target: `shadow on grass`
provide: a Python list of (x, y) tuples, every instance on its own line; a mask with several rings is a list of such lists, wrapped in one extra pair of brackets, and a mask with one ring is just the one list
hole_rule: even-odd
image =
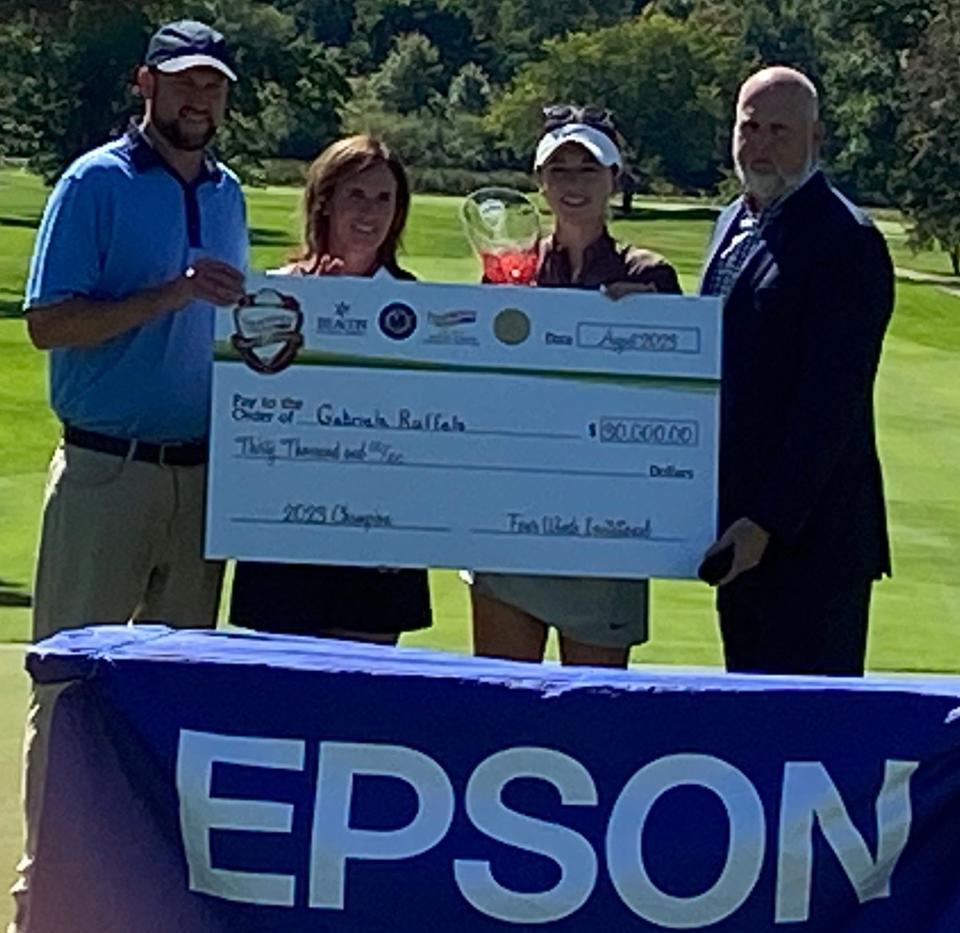
[(254, 227), (249, 230), (250, 240), (251, 246), (295, 246), (298, 242), (286, 232), (262, 227)]
[(7, 227), (14, 227), (30, 229), (34, 229), (38, 228), (41, 219), (39, 214), (27, 217), (17, 216), (0, 216), (0, 226)]
[(30, 608), (32, 605), (32, 597), (30, 593), (24, 591), (22, 583), (13, 582), (0, 578), (0, 607), (23, 608)]
[(0, 298), (0, 318), (17, 318), (21, 317), (23, 313), (22, 306), (22, 298), (16, 299), (10, 299)]

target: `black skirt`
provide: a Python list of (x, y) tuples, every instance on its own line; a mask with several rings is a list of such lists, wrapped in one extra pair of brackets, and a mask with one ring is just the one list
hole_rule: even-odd
[(423, 570), (400, 570), (347, 566), (250, 562), (243, 561), (236, 564), (230, 611), (230, 624), (267, 632), (290, 634), (320, 635), (333, 629), (372, 634), (390, 634), (426, 628), (432, 624), (427, 572)]

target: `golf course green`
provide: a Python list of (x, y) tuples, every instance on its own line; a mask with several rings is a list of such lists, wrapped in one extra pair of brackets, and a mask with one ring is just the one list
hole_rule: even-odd
[[(912, 254), (907, 248), (905, 232), (895, 212), (880, 212), (878, 219), (889, 240), (898, 269), (898, 304), (885, 345), (876, 394), (881, 455), (884, 465), (894, 553), (894, 576), (876, 587), (868, 663), (872, 671), (960, 672), (960, 447), (960, 280), (951, 286), (946, 257), (937, 253)], [(19, 845), (19, 748), (27, 686), (21, 663), (29, 629), (30, 580), (47, 461), (57, 438), (58, 426), (46, 405), (45, 356), (30, 346), (19, 314), (23, 285), (46, 190), (37, 178), (16, 168), (0, 168), (0, 643), (0, 699), (0, 885), (11, 876)], [(632, 660), (638, 664), (716, 665), (721, 661), (709, 589), (696, 582), (655, 582), (651, 643), (635, 650)], [(416, 196), (403, 246), (403, 264), (425, 281), (476, 281), (479, 268), (459, 227), (457, 198), (435, 195)], [(662, 252), (677, 266), (685, 289), (694, 290), (714, 213), (708, 204), (638, 201), (632, 218), (612, 223), (616, 236)], [(248, 190), (253, 268), (278, 265), (298, 242), (299, 192), (289, 187)], [(469, 650), (466, 596), (454, 573), (445, 570), (431, 575), (437, 625), (403, 643), (456, 651)], [(7, 913), (0, 897), (0, 920)]]

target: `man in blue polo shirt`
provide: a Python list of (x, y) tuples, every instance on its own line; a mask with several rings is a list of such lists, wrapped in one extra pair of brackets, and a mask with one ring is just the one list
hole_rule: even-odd
[[(82, 624), (154, 619), (178, 626), (214, 626), (223, 564), (203, 560), (202, 537), (207, 425), (211, 375), (214, 307), (241, 298), (248, 241), (240, 183), (205, 150), (225, 114), (228, 84), (236, 79), (223, 36), (199, 22), (181, 21), (164, 26), (151, 38), (136, 84), (145, 102), (145, 117), (123, 137), (82, 156), (67, 169), (49, 198), (38, 234), (27, 287), (26, 320), (33, 344), (50, 352), (51, 404), (63, 423), (63, 439), (52, 460), (46, 493), (34, 596), (34, 639)], [(60, 685), (35, 687), (26, 740), (26, 840), (14, 893), (18, 911), (10, 930), (29, 933), (29, 883), (44, 792), (45, 761), (50, 721)]]
[(214, 626), (223, 565), (202, 558), (203, 505), (214, 307), (240, 298), (248, 244), (243, 197), (236, 177), (205, 149), (224, 117), (228, 84), (236, 79), (223, 36), (201, 23), (183, 21), (165, 25), (151, 39), (136, 85), (145, 102), (145, 117), (123, 137), (82, 156), (67, 169), (49, 198), (37, 238), (26, 294), (26, 319), (33, 344), (50, 352), (50, 402), (64, 425), (63, 440), (52, 460), (46, 493), (35, 589), (34, 638), (86, 623), (154, 619), (180, 626)]

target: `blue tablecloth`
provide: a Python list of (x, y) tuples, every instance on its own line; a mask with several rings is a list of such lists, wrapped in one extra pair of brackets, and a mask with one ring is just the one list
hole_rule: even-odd
[(543, 929), (559, 933), (685, 929), (738, 933), (785, 929), (813, 933), (957, 933), (960, 919), (960, 679), (826, 680), (667, 673), (585, 671), (484, 661), (429, 652), (284, 637), (105, 626), (60, 634), (30, 651), (26, 665), (37, 683), (67, 683), (56, 703), (33, 889), (31, 933), (330, 931), (341, 933), (448, 933)]

